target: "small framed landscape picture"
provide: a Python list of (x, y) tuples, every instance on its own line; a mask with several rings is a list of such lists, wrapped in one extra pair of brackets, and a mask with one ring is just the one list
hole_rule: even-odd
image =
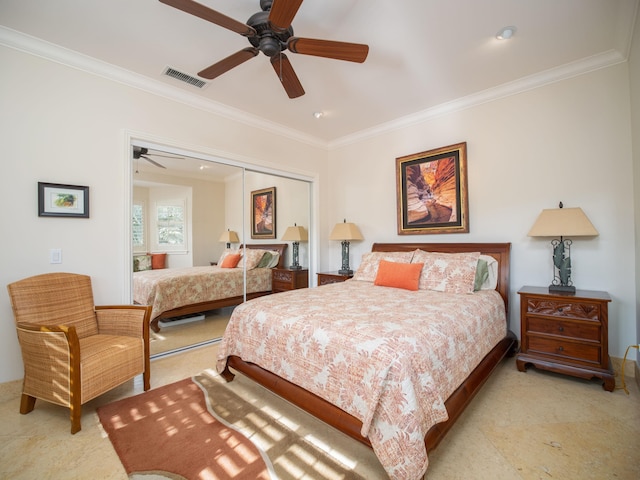
[(458, 144), (397, 158), (396, 163), (398, 235), (421, 234), (469, 233), (468, 211), (466, 141)]
[(53, 217), (66, 217), (89, 218), (89, 187), (50, 183), (38, 182), (38, 215), (42, 217), (46, 216)]
[(252, 224), (251, 235), (252, 239), (276, 239), (276, 187), (271, 187), (251, 192), (251, 220)]

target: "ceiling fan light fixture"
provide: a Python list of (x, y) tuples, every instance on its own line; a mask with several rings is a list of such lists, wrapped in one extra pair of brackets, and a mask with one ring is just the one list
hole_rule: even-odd
[(282, 51), (281, 44), (278, 39), (271, 36), (266, 35), (261, 37), (259, 41), (259, 50), (267, 56), (272, 57)]
[(515, 33), (516, 33), (517, 29), (515, 26), (506, 26), (501, 29), (501, 30), (497, 32), (496, 37), (497, 39), (502, 40), (508, 40), (512, 38)]

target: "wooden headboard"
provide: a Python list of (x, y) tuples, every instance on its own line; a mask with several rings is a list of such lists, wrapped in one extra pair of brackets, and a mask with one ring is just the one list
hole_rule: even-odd
[(374, 243), (371, 250), (375, 252), (410, 251), (417, 249), (431, 252), (450, 253), (480, 252), (482, 254), (489, 255), (496, 259), (498, 263), (498, 277), (496, 290), (500, 293), (504, 301), (508, 320), (509, 316), (509, 284), (510, 262), (510, 243)]
[[(277, 251), (280, 255), (278, 263), (277, 268), (284, 268), (286, 260), (285, 255), (288, 245), (287, 243), (279, 243), (277, 244), (245, 244), (246, 248), (251, 249), (262, 249), (266, 250)], [(242, 245), (239, 247), (242, 248)]]

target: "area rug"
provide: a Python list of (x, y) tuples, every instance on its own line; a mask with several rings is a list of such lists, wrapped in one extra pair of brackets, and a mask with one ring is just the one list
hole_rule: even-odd
[(235, 479), (282, 479), (365, 479), (387, 478), (371, 450), (327, 426), (240, 375), (229, 385), (214, 371), (206, 371), (199, 375), (100, 407), (96, 411), (130, 479)]

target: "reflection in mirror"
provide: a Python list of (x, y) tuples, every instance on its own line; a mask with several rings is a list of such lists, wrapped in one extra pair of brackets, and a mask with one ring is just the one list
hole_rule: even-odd
[[(245, 289), (243, 268), (223, 269), (218, 265), (229, 240), (232, 251), (243, 244), (287, 244), (281, 238), (287, 227), (296, 223), (308, 228), (310, 220), (310, 182), (264, 173), (247, 171), (241, 167), (188, 156), (178, 156), (161, 151), (133, 146), (133, 172), (132, 233), (133, 265), (133, 299), (137, 303), (154, 305), (151, 338), (151, 355), (157, 356), (214, 341), (222, 335), (234, 306), (242, 302)], [(275, 239), (251, 239), (251, 191), (276, 186)], [(212, 286), (211, 276), (216, 272), (228, 275), (237, 273), (240, 278), (233, 282), (239, 290), (215, 295), (215, 303), (203, 303), (196, 293)], [(306, 269), (309, 264), (309, 243), (300, 243), (300, 264)], [(291, 249), (289, 244), (281, 265), (291, 265)], [(270, 271), (265, 271), (269, 282), (265, 288), (270, 288)], [(237, 240), (224, 232), (236, 232)]]

